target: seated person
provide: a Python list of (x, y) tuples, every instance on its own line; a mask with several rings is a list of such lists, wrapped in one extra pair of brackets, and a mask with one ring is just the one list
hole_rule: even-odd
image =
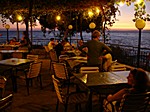
[(135, 69), (131, 70), (127, 78), (128, 82), (128, 85), (132, 86), (130, 88), (126, 88), (122, 89), (116, 93), (112, 95), (113, 94), (108, 95), (107, 97), (107, 101), (110, 102), (116, 101), (118, 102), (114, 105), (117, 107), (117, 103), (119, 107), (120, 104), (119, 103), (122, 98), (124, 94), (132, 94), (145, 93), (147, 91), (148, 87), (149, 79), (146, 73), (143, 69), (139, 68), (137, 69)]
[(31, 42), (28, 36), (28, 32), (24, 31), (22, 32), (23, 36), (21, 39), (19, 49), (28, 49), (30, 52), (31, 48)]
[(111, 71), (112, 59), (112, 55), (109, 53), (107, 53), (103, 58), (103, 70), (106, 71)]
[(18, 42), (16, 37), (14, 37), (10, 40), (9, 44), (12, 45), (18, 45), (20, 43)]
[(54, 38), (51, 38), (49, 43), (48, 44), (49, 51), (53, 49), (54, 49), (55, 43), (55, 42)]
[(71, 50), (72, 48), (72, 47), (67, 38), (64, 39), (65, 42), (63, 46), (64, 48), (64, 50)]

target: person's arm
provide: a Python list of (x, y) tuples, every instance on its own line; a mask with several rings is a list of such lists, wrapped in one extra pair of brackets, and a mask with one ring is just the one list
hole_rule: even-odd
[(123, 95), (127, 93), (126, 87), (125, 89), (123, 89), (112, 95), (113, 94), (111, 94), (107, 96), (107, 100), (110, 102), (114, 101), (118, 101), (122, 99)]
[(85, 43), (81, 46), (78, 48), (81, 52), (87, 54), (84, 49), (83, 51), (83, 48), (87, 47), (87, 42)]
[(111, 48), (104, 44), (103, 43), (104, 50), (107, 50), (105, 52), (109, 53), (113, 53), (112, 52)]

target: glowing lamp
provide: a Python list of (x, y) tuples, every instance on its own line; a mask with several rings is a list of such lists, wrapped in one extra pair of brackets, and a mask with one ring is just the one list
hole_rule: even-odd
[(17, 15), (17, 19), (18, 21), (22, 21), (23, 19), (21, 15)]
[(90, 30), (91, 29), (94, 29), (96, 26), (97, 25), (93, 22), (92, 21), (89, 25)]
[(137, 67), (141, 66), (140, 65), (140, 53), (141, 39), (141, 31), (145, 26), (146, 23), (145, 22), (143, 19), (138, 19), (135, 21), (135, 25), (136, 27), (139, 31), (139, 35), (138, 46), (137, 59)]
[(73, 29), (73, 27), (74, 26), (70, 25), (69, 24), (68, 29), (72, 30), (70, 29)]
[(7, 23), (5, 26), (6, 29), (9, 29), (10, 27), (9, 23), (8, 25)]
[(144, 20), (142, 19), (137, 19), (135, 23), (136, 28), (139, 29), (143, 29), (145, 26), (146, 25)]
[(60, 15), (56, 16), (56, 20), (58, 21), (62, 18), (59, 16)]

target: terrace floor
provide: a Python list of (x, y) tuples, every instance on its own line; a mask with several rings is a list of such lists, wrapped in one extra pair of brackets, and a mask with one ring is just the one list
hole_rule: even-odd
[[(17, 80), (18, 90), (18, 92), (16, 93), (14, 93), (14, 95), (12, 107), (12, 112), (55, 112), (56, 103), (57, 97), (55, 92), (53, 89), (53, 85), (51, 77), (51, 74), (49, 68), (50, 60), (47, 58), (45, 58), (45, 54), (44, 54), (41, 49), (41, 52), (34, 52), (34, 54), (39, 54), (40, 58), (40, 62), (41, 60), (43, 62), (41, 74), (42, 74), (42, 78), (43, 88), (41, 91), (40, 86), (37, 86), (36, 81), (34, 82), (32, 87), (30, 87), (30, 94), (28, 97), (25, 84), (25, 81), (19, 80)], [(99, 112), (99, 104), (98, 99), (95, 98), (95, 102), (93, 105), (93, 112)], [(11, 81), (12, 80), (8, 79), (8, 82), (6, 86), (6, 94), (7, 94), (12, 91), (12, 87), (9, 85), (11, 85)], [(68, 112), (75, 112), (75, 110), (73, 108), (74, 105), (70, 105), (68, 109)], [(63, 107), (64, 106), (60, 105), (59, 110), (59, 112), (64, 112), (62, 111)], [(82, 106), (82, 108), (83, 112), (85, 112), (84, 106)]]

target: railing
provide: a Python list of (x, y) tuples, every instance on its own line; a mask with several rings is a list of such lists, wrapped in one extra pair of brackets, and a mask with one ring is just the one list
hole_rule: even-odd
[[(135, 67), (137, 67), (137, 54), (138, 48), (136, 47), (131, 46), (117, 45), (113, 44), (109, 44), (109, 45), (111, 48), (113, 52), (113, 56), (114, 60), (118, 60), (118, 62), (122, 63)], [(146, 48), (141, 48), (139, 62), (139, 67), (140, 67), (148, 71), (150, 71), (150, 49)]]
[[(113, 60), (117, 60), (118, 62), (122, 63), (135, 67), (137, 67), (137, 54), (138, 48), (136, 47), (124, 45), (112, 44), (108, 43), (107, 45), (110, 46), (113, 52)], [(148, 48), (141, 48), (140, 53), (140, 60), (139, 67), (140, 67), (148, 71), (150, 71), (150, 49)], [(37, 39), (35, 40), (34, 38), (33, 43), (33, 45), (47, 45), (49, 41), (49, 39)], [(80, 40), (78, 39), (71, 39), (71, 43), (73, 43), (78, 44), (76, 43)], [(86, 41), (88, 40), (83, 40)]]

